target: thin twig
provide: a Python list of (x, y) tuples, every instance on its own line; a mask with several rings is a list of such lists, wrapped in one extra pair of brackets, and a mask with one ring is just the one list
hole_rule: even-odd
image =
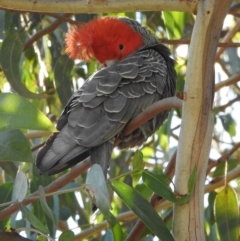
[(228, 160), (230, 156), (240, 148), (240, 142), (238, 143), (227, 153), (219, 158), (215, 161), (214, 160), (210, 161), (209, 162), (207, 172), (208, 174), (211, 170), (211, 169), (215, 167), (221, 163), (222, 163)]
[[(237, 21), (236, 25), (227, 33), (223, 40), (223, 42), (227, 43), (231, 42), (232, 39), (239, 30), (240, 28), (240, 20), (238, 21)], [(227, 47), (222, 47), (220, 48), (219, 48), (217, 52), (215, 57), (215, 61), (218, 61), (221, 55), (225, 49)]]
[(232, 76), (226, 80), (222, 81), (219, 83), (215, 85), (215, 92), (219, 91), (221, 88), (237, 83), (240, 79), (240, 73), (237, 74), (233, 76)]
[[(174, 39), (176, 40), (168, 39), (158, 39), (162, 42), (161, 43), (165, 44), (174, 45), (189, 45), (190, 43), (190, 39)], [(236, 48), (240, 47), (240, 43), (227, 42), (223, 41), (225, 42), (220, 42), (218, 43), (218, 47), (229, 48)]]
[(35, 34), (29, 39), (27, 41), (24, 46), (23, 52), (24, 51), (26, 51), (30, 46), (31, 48), (32, 44), (41, 38), (45, 35), (50, 33), (54, 31), (55, 29), (59, 27), (59, 26), (63, 21), (62, 19), (59, 19), (55, 20), (52, 24), (45, 28), (41, 30)]
[(231, 100), (227, 103), (224, 105), (220, 106), (216, 106), (216, 108), (218, 109), (219, 113), (220, 111), (224, 112), (226, 108), (230, 106), (234, 103), (240, 100), (240, 95), (237, 96), (237, 97)]

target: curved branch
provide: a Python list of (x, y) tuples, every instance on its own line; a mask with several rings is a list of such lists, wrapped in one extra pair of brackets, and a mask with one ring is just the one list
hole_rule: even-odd
[[(164, 111), (168, 110), (172, 108), (180, 108), (182, 105), (183, 101), (176, 97), (169, 97), (154, 103), (154, 104), (150, 106), (142, 112), (136, 117), (130, 121), (128, 125), (124, 128), (123, 132), (123, 136), (127, 136), (130, 134), (139, 127), (151, 119), (158, 114)], [(117, 139), (114, 144), (115, 144), (116, 147), (121, 141), (120, 139)]]
[(28, 40), (25, 44), (23, 52), (24, 51), (25, 51), (35, 42), (41, 38), (45, 35), (54, 31), (64, 20), (60, 19), (55, 20), (51, 25), (50, 25), (44, 29), (41, 30), (35, 34), (29, 39)]

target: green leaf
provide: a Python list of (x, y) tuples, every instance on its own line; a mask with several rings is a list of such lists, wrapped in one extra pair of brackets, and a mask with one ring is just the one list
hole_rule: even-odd
[(74, 234), (71, 230), (67, 230), (63, 232), (62, 233), (59, 238), (58, 241), (73, 241), (74, 239)]
[(184, 27), (185, 17), (185, 13), (181, 12), (171, 12), (165, 11), (163, 12), (165, 25), (170, 39), (178, 38), (176, 39), (178, 39), (182, 37), (182, 35)]
[(19, 170), (17, 174), (14, 182), (13, 195), (13, 201), (17, 200), (18, 202), (22, 202), (26, 196), (28, 188), (28, 184), (26, 176), (23, 172)]
[(39, 99), (45, 97), (42, 95), (36, 94), (32, 92), (30, 92), (22, 82), (20, 77), (21, 75), (19, 70), (19, 66), (21, 58), (21, 55), (23, 51), (25, 39), (26, 39), (26, 33), (22, 30), (20, 31), (14, 31), (10, 32), (3, 42), (2, 45), (0, 52), (0, 63), (2, 67), (2, 69), (7, 79), (14, 90), (20, 95), (27, 98), (35, 99)]
[(48, 230), (40, 221), (34, 214), (30, 212), (28, 208), (26, 207), (21, 203), (19, 203), (20, 209), (23, 215), (23, 217), (27, 219), (34, 227), (40, 231), (45, 234), (48, 234), (49, 232)]
[(217, 194), (215, 201), (215, 211), (216, 221), (218, 228), (219, 234), (221, 238), (221, 240), (228, 241), (238, 241), (239, 239), (239, 217), (238, 200), (237, 196), (234, 190), (229, 186), (228, 186), (224, 188)]
[(180, 197), (175, 195), (170, 188), (168, 184), (169, 180), (167, 176), (163, 174), (155, 174), (150, 172), (146, 170), (144, 171), (142, 176), (144, 184), (160, 196), (167, 200), (168, 200), (174, 203), (182, 204), (188, 202), (193, 192), (194, 188), (195, 179), (196, 173), (196, 168), (195, 168), (189, 179), (189, 192), (186, 196)]
[(174, 37), (174, 20), (172, 16), (172, 13), (167, 11), (163, 11), (164, 20), (168, 35), (170, 39), (173, 39)]
[(105, 178), (101, 167), (99, 164), (95, 164), (93, 165), (92, 165), (88, 172), (87, 176), (86, 185), (86, 191), (88, 194), (90, 198), (96, 205), (100, 210), (108, 222), (111, 227), (115, 241), (121, 241), (123, 236), (121, 227), (118, 221), (117, 220), (110, 211), (111, 206), (110, 205), (110, 200)]
[(118, 221), (115, 217), (110, 211), (111, 210), (103, 210), (100, 208), (99, 207), (100, 211), (101, 211), (108, 222), (111, 228), (114, 239), (114, 241), (122, 241), (123, 239), (123, 234), (121, 226)]
[(119, 181), (115, 181), (111, 183), (110, 184), (112, 188), (124, 202), (145, 224), (160, 240), (163, 240), (174, 241), (174, 240), (170, 232), (163, 221), (158, 214), (145, 198), (142, 197), (136, 190), (129, 186)]
[(0, 132), (0, 161), (11, 161), (28, 162), (32, 162), (33, 160), (28, 140), (26, 138), (22, 133), (20, 130), (10, 130), (6, 131)]
[(0, 194), (1, 192), (0, 199), (0, 204), (2, 204), (6, 202), (10, 202), (11, 200), (12, 194), (14, 183), (12, 182), (7, 182), (3, 184), (0, 187)]
[[(14, 186), (13, 182), (7, 182), (3, 184), (0, 187), (0, 191), (1, 195), (0, 196), (0, 205), (11, 201), (12, 194), (13, 188), (13, 184)], [(0, 229), (2, 229), (3, 230), (5, 226), (6, 226), (9, 221), (9, 217), (7, 217), (1, 220), (0, 221)], [(6, 208), (6, 206), (2, 208), (0, 206), (0, 211), (5, 208)]]
[(236, 123), (234, 119), (232, 118), (231, 114), (225, 114), (227, 115), (223, 115), (219, 116), (221, 121), (222, 121), (222, 124), (224, 128), (229, 134), (231, 136), (235, 136), (236, 134)]
[(67, 103), (72, 94), (71, 77), (71, 72), (74, 65), (74, 63), (72, 60), (71, 61), (67, 55), (62, 55), (58, 60), (54, 69), (55, 80), (56, 88), (58, 94), (61, 102), (64, 107)]
[(44, 197), (45, 194), (44, 189), (40, 184), (39, 188), (39, 192), (40, 196), (44, 196), (43, 197), (40, 197), (40, 201), (42, 209), (44, 212), (51, 220), (54, 224), (55, 225), (57, 226), (57, 219), (54, 212), (50, 209), (48, 205), (45, 197)]
[(0, 94), (0, 130), (19, 129), (23, 129), (44, 130), (55, 131), (55, 128), (49, 119), (30, 102), (24, 98), (16, 94), (6, 93), (2, 93), (4, 94)]
[(133, 164), (133, 175), (132, 173), (133, 179), (133, 186), (135, 187), (137, 185), (140, 178), (142, 174), (143, 169), (144, 171), (144, 166), (145, 164), (143, 160), (143, 155), (141, 151), (139, 150), (137, 150), (134, 155)]
[[(226, 166), (226, 162), (221, 162), (223, 163), (218, 164), (215, 170), (212, 175), (212, 177), (216, 177), (223, 176), (225, 173)], [(236, 167), (237, 167), (238, 163), (238, 160), (236, 159), (229, 159), (227, 162), (228, 167), (227, 165), (228, 172), (232, 170)]]
[(210, 225), (213, 225), (215, 222), (214, 208), (214, 204), (217, 193), (213, 191), (214, 192), (210, 192), (208, 198), (208, 205), (205, 211), (205, 215), (206, 219)]
[(17, 173), (18, 169), (15, 163), (13, 162), (8, 161), (8, 162), (5, 161), (1, 162), (0, 160), (0, 166), (5, 172), (5, 176), (6, 174), (8, 175), (12, 178), (14, 179)]

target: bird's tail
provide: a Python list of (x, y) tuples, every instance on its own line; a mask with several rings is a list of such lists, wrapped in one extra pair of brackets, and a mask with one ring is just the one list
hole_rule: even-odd
[(96, 147), (91, 148), (91, 155), (90, 153), (91, 161), (91, 165), (95, 164), (99, 164), (102, 168), (105, 178), (107, 177), (107, 169), (108, 169), (111, 157), (111, 154), (114, 146), (113, 145), (113, 144), (108, 141), (107, 141), (102, 144)]
[(36, 165), (39, 170), (41, 174), (46, 173), (52, 175), (62, 171), (74, 165), (83, 160), (89, 156), (89, 148), (81, 146), (79, 146), (71, 135), (67, 125), (58, 133), (53, 133), (47, 141), (43, 147), (38, 153), (36, 160)]

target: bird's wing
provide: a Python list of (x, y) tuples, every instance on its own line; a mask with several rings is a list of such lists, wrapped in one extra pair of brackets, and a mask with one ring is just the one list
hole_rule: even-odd
[[(172, 86), (169, 87), (169, 78), (166, 63), (163, 57), (157, 52), (152, 49), (147, 49), (134, 53), (122, 61), (111, 66), (100, 70), (90, 77), (80, 89), (73, 94), (65, 108), (57, 124), (57, 129), (61, 132), (53, 134), (44, 147), (39, 152), (36, 161), (38, 167), (42, 173), (46, 172), (53, 174), (72, 166), (87, 157), (90, 149), (92, 150), (108, 141), (107, 150), (113, 140), (121, 131), (130, 120), (153, 103), (161, 99), (172, 95)], [(138, 129), (130, 136), (123, 140), (120, 147), (124, 148), (139, 145), (158, 128), (167, 117), (167, 111), (158, 115)]]
[(122, 61), (106, 68), (102, 69), (88, 79), (81, 89), (75, 93), (65, 108), (58, 124), (58, 128), (62, 129), (63, 123), (67, 123), (76, 142), (80, 145), (86, 147), (92, 147), (97, 146), (115, 137), (132, 118), (156, 101), (165, 97), (164, 91), (167, 85), (167, 70), (166, 63), (162, 56), (152, 49), (147, 49), (133, 54)]

